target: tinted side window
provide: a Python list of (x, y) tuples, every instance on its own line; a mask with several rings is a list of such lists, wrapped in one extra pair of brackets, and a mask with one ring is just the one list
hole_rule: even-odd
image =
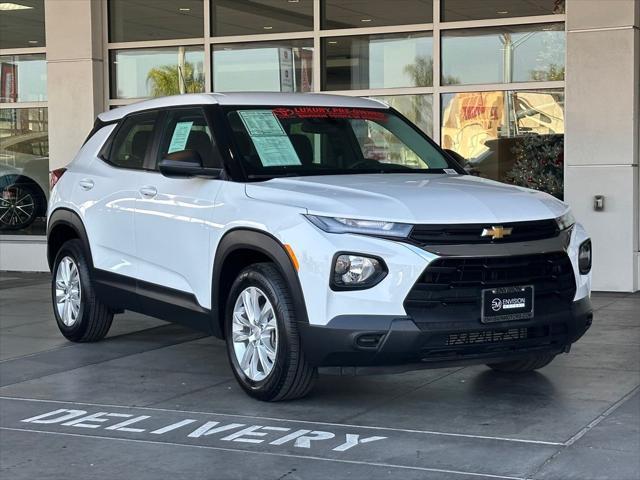
[(117, 132), (113, 140), (109, 161), (118, 167), (134, 169), (142, 169), (144, 165), (144, 161), (146, 153), (151, 145), (153, 137), (153, 130), (157, 117), (157, 112), (149, 112), (147, 113), (133, 115), (127, 118)]
[(186, 150), (191, 150), (197, 152), (202, 160), (205, 167), (222, 167), (218, 151), (214, 147), (213, 135), (209, 128), (202, 110), (198, 108), (168, 110), (167, 116), (158, 154), (158, 161), (164, 159), (168, 154)]

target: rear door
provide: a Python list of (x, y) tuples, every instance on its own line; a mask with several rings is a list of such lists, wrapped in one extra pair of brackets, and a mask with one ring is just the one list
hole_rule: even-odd
[(83, 213), (86, 230), (91, 244), (94, 266), (99, 269), (136, 278), (137, 270), (137, 256), (134, 233), (134, 217), (135, 201), (139, 194), (139, 190), (146, 182), (145, 164), (151, 146), (158, 114), (157, 112), (144, 112), (126, 117), (116, 129), (114, 136), (100, 154), (101, 158), (96, 157), (86, 171), (78, 172), (76, 188), (74, 190), (74, 200)]
[(136, 201), (136, 245), (139, 262), (138, 278), (143, 281), (159, 285), (194, 295), (201, 306), (210, 308), (210, 296), (211, 273), (208, 266), (213, 252), (211, 246), (211, 231), (216, 225), (212, 222), (216, 196), (222, 184), (221, 180), (198, 178), (168, 178), (157, 172), (157, 163), (168, 154), (188, 150), (197, 151), (207, 167), (221, 167), (220, 157), (214, 144), (212, 131), (201, 107), (170, 109), (164, 112), (153, 158), (153, 173), (148, 179)]

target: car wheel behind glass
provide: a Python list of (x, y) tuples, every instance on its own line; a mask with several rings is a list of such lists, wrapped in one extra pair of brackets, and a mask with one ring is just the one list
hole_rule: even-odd
[(41, 201), (40, 197), (31, 186), (23, 185), (10, 185), (3, 188), (0, 194), (0, 230), (8, 231), (25, 229), (35, 221), (41, 208)]
[(87, 259), (80, 240), (74, 239), (64, 243), (57, 255), (53, 266), (52, 285), (52, 297), (54, 313), (58, 326), (62, 334), (68, 339), (75, 342), (94, 342), (103, 339), (109, 331), (113, 318), (113, 312), (96, 296), (90, 274)]
[(553, 353), (546, 354), (542, 354), (530, 357), (524, 359), (504, 362), (489, 364), (487, 366), (496, 371), (513, 373), (530, 372), (544, 367), (551, 363), (557, 355)]
[(312, 388), (317, 372), (306, 361), (300, 343), (292, 297), (287, 285), (281, 274), (271, 263), (260, 263), (245, 268), (236, 278), (227, 301), (225, 321), (225, 334), (229, 360), (236, 378), (244, 390), (252, 397), (266, 401), (289, 400), (305, 396)]

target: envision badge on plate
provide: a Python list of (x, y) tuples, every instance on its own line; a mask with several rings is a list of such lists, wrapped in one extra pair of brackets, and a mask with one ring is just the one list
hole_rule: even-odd
[(507, 287), (482, 290), (482, 309), (481, 322), (486, 323), (520, 320), (533, 318), (533, 314), (534, 286), (519, 286), (517, 287)]

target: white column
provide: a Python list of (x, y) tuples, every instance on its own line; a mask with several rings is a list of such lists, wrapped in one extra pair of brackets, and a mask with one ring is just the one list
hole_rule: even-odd
[[(590, 232), (594, 247), (593, 284), (594, 290), (617, 291), (635, 291), (640, 288), (639, 219), (640, 202), (638, 165), (639, 161), (640, 67), (640, 2), (636, 0), (610, 0), (606, 2), (587, 0), (567, 0), (566, 128), (565, 145), (565, 196), (578, 218)], [(603, 211), (595, 211), (593, 207), (594, 195), (605, 195), (605, 207)]]
[(71, 161), (91, 129), (96, 116), (103, 110), (104, 100), (103, 29), (102, 0), (45, 0), (45, 21), (47, 52), (48, 123), (49, 127), (50, 161), (50, 170), (61, 167)]

